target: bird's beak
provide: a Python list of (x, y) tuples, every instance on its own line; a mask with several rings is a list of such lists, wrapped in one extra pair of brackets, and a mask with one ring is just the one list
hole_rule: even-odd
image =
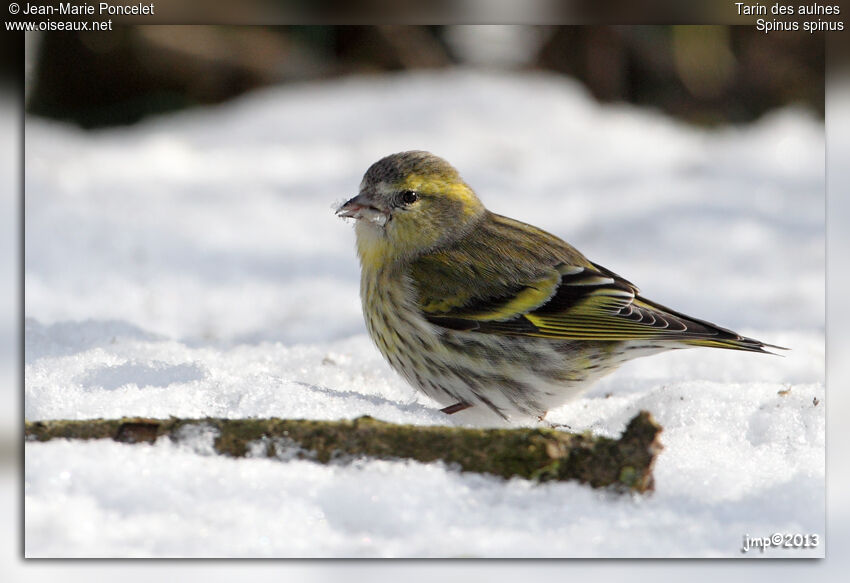
[(389, 217), (389, 212), (378, 207), (373, 198), (369, 193), (361, 193), (347, 201), (337, 209), (336, 214), (341, 217), (346, 218), (365, 219), (381, 226), (385, 225)]

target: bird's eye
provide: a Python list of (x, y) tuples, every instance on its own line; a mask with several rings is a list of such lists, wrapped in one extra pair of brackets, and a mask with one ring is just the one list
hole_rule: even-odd
[(400, 199), (403, 204), (408, 205), (412, 204), (419, 199), (419, 194), (412, 190), (405, 190), (400, 193)]

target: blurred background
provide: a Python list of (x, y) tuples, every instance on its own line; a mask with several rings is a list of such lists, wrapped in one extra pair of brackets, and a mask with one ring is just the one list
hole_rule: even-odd
[(804, 104), (822, 116), (824, 111), (824, 35), (776, 32), (766, 35), (749, 26), (453, 26), (165, 26), (117, 27), (112, 33), (80, 32), (27, 34), (27, 111), (32, 114), (69, 121), (86, 128), (131, 124), (149, 115), (226, 101), (250, 90), (268, 85), (322, 80), (335, 77), (417, 69), (435, 69), (459, 66), (499, 70), (546, 70), (577, 78), (601, 102), (624, 102), (655, 107), (689, 122), (711, 125), (752, 121), (771, 109), (792, 103)]

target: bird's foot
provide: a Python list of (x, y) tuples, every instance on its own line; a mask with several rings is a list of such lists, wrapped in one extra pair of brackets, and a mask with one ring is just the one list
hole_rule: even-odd
[(543, 413), (542, 415), (538, 416), (538, 422), (545, 424), (548, 428), (557, 430), (561, 430), (572, 431), (572, 429), (569, 425), (547, 421), (545, 419), (547, 413)]

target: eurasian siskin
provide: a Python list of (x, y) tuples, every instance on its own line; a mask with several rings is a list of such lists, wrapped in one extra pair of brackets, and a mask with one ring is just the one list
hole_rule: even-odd
[(490, 412), (503, 419), (545, 416), (546, 412), (581, 394), (593, 382), (630, 359), (671, 349), (701, 346), (760, 352), (771, 346), (644, 299), (634, 285), (605, 268), (590, 261), (570, 245), (539, 228), (489, 212), (451, 164), (425, 151), (408, 151), (387, 156), (371, 166), (363, 178), (358, 195), (338, 208), (338, 216), (355, 218), (356, 243), (361, 266), (361, 298), (368, 331), (386, 360), (411, 384), (442, 405), (447, 414), (470, 408)]

